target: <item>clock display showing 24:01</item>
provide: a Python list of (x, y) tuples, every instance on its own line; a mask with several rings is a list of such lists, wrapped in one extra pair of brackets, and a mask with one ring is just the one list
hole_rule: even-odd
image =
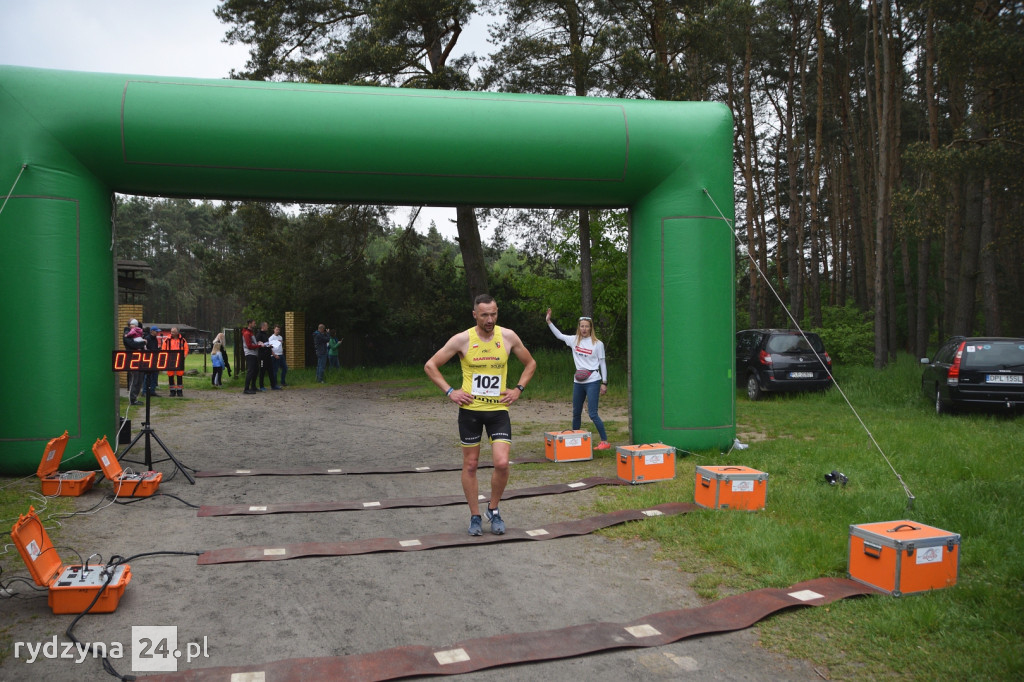
[(184, 358), (183, 353), (179, 351), (159, 350), (155, 351), (147, 350), (114, 350), (112, 357), (112, 370), (116, 372), (121, 371), (182, 371), (184, 367)]

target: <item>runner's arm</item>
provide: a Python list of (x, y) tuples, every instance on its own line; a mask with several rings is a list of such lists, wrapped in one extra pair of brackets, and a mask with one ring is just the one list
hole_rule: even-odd
[[(525, 387), (530, 381), (536, 370), (537, 363), (516, 333), (505, 328), (504, 333), (510, 352), (523, 363), (524, 368), (517, 385)], [(522, 393), (519, 389), (514, 386), (507, 390), (501, 399), (501, 403), (510, 404), (518, 400)]]
[(457, 355), (465, 352), (468, 346), (468, 332), (462, 332), (454, 336), (425, 363), (424, 368), (425, 373), (437, 387), (447, 394), (448, 398), (459, 405), (467, 405), (473, 402), (473, 398), (458, 387), (451, 387), (442, 374), (440, 368)]

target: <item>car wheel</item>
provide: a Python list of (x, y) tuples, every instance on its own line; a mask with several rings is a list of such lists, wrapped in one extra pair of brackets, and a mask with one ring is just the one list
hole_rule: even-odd
[(754, 373), (748, 374), (747, 383), (747, 392), (748, 398), (752, 401), (758, 401), (762, 396), (762, 391), (758, 383), (757, 377)]
[(935, 393), (935, 411), (937, 415), (947, 414), (950, 412), (950, 408), (944, 404), (942, 400), (941, 393), (936, 386)]

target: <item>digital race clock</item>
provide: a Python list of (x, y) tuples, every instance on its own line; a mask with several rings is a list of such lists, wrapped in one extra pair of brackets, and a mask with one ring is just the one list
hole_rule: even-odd
[(125, 371), (184, 371), (184, 355), (181, 351), (161, 350), (154, 351), (150, 350), (114, 350), (112, 357), (112, 370), (116, 372)]

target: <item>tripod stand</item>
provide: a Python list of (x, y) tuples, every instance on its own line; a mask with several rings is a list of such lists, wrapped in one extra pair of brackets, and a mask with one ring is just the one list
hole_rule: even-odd
[[(172, 461), (176, 467), (186, 478), (190, 484), (195, 484), (195, 480), (189, 472), (195, 472), (195, 469), (179, 461), (171, 451), (163, 442), (150, 425), (150, 391), (146, 390), (145, 409), (145, 419), (139, 432), (120, 455), (118, 459), (128, 462), (143, 465), (149, 470), (153, 469), (151, 438), (155, 440), (167, 456), (155, 462)], [(124, 459), (125, 455), (143, 438), (145, 439), (144, 450), (145, 461), (141, 462), (136, 460)]]

